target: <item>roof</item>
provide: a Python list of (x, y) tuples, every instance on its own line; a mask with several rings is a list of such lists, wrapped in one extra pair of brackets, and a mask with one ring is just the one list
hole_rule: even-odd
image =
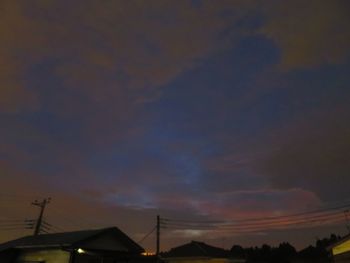
[(326, 248), (329, 251), (333, 249), (333, 248), (343, 243), (343, 242), (347, 242), (345, 241), (350, 240), (350, 234), (346, 235), (336, 242), (330, 245)]
[(116, 227), (112, 227), (108, 228), (93, 230), (85, 230), (81, 231), (67, 232), (51, 234), (46, 234), (34, 236), (27, 236), (1, 244), (0, 245), (0, 251), (12, 248), (40, 248), (57, 247), (74, 248), (78, 248), (81, 243), (107, 233), (111, 233), (116, 236), (119, 241), (125, 246), (127, 247), (129, 252), (136, 253), (140, 253), (145, 250), (135, 242), (124, 233)]
[(224, 249), (216, 247), (206, 244), (202, 242), (192, 241), (192, 242), (173, 248), (168, 252), (164, 253), (163, 257), (202, 257), (223, 258), (228, 257), (228, 251)]

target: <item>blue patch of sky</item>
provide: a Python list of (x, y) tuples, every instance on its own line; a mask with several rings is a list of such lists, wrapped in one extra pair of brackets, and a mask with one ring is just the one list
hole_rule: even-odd
[(106, 199), (107, 202), (120, 204), (124, 206), (127, 206), (135, 208), (155, 208), (156, 206), (153, 196), (153, 194), (149, 192), (142, 189), (140, 189), (137, 195), (131, 194), (115, 194), (107, 196)]
[(24, 80), (28, 89), (32, 89), (39, 97), (40, 104), (38, 110), (34, 111), (22, 111), (20, 114), (2, 119), (10, 125), (16, 125), (13, 127), (27, 127), (28, 130), (18, 131), (12, 134), (7, 134), (7, 139), (20, 148), (23, 152), (32, 156), (33, 160), (21, 164), (22, 168), (49, 175), (57, 175), (64, 172), (58, 160), (62, 145), (67, 145), (69, 149), (78, 148), (84, 153), (83, 149), (87, 145), (80, 139), (83, 131), (79, 120), (59, 116), (54, 111), (52, 107), (58, 97), (63, 97), (62, 80), (54, 74), (55, 67), (59, 61), (57, 58), (49, 58), (44, 61), (31, 66), (24, 76)]
[[(174, 129), (180, 134), (187, 134), (187, 137), (205, 140), (210, 140), (215, 133), (222, 132), (236, 136), (254, 136), (266, 134), (269, 129), (286, 123), (302, 110), (307, 110), (313, 107), (317, 107), (326, 102), (330, 103), (345, 99), (338, 94), (348, 93), (347, 89), (348, 81), (346, 66), (331, 66), (332, 70), (328, 67), (311, 70), (287, 73), (276, 71), (276, 81), (283, 79), (282, 85), (287, 85), (279, 88), (273, 80), (262, 83), (253, 83), (256, 77), (265, 78), (261, 73), (264, 69), (273, 67), (278, 63), (279, 52), (273, 43), (262, 37), (249, 37), (244, 39), (232, 49), (208, 59), (198, 68), (182, 75), (169, 85), (160, 101), (152, 105), (157, 113), (158, 126)], [(240, 104), (240, 99), (255, 88), (258, 92), (256, 97), (250, 103)], [(298, 101), (302, 105), (295, 106)]]
[[(80, 121), (76, 119), (71, 119), (66, 116), (65, 117), (61, 117), (56, 113), (57, 109), (52, 108), (58, 98), (63, 98), (63, 96), (72, 95), (74, 94), (66, 94), (66, 92), (63, 88), (63, 80), (55, 74), (55, 68), (59, 60), (52, 58), (53, 59), (48, 59), (31, 67), (26, 74), (26, 80), (29, 86), (31, 86), (40, 96), (39, 98), (40, 102), (39, 111), (23, 113), (18, 117), (21, 121), (29, 123), (40, 131), (58, 142), (73, 144), (79, 143), (80, 134), (83, 132)], [(77, 97), (82, 94), (75, 94), (76, 98)], [(64, 107), (64, 105), (55, 105), (60, 106)]]
[[(287, 73), (279, 72), (276, 77), (285, 79), (286, 87), (277, 87), (275, 83), (267, 82), (258, 87), (262, 91), (253, 102), (236, 108), (235, 103), (249, 91), (255, 79), (265, 67), (272, 67), (278, 63), (279, 54), (277, 49), (270, 41), (260, 37), (250, 37), (244, 39), (234, 48), (211, 58), (206, 61), (198, 68), (182, 75), (167, 87), (162, 98), (150, 106), (156, 116), (153, 122), (153, 136), (151, 141), (155, 142), (154, 146), (155, 150), (165, 142), (178, 141), (187, 143), (198, 149), (199, 145), (206, 145), (201, 150), (207, 149), (206, 155), (216, 154), (219, 150), (214, 138), (217, 132), (223, 132), (239, 138), (240, 136), (253, 139), (269, 132), (271, 128), (287, 123), (302, 110), (308, 110), (314, 106), (319, 106), (320, 102), (324, 103), (329, 95), (337, 101), (343, 98), (338, 94), (344, 94), (348, 81), (344, 66), (332, 66), (333, 70), (327, 68)], [(181, 160), (186, 159), (190, 168), (192, 163), (193, 178), (198, 181), (203, 172), (201, 165), (195, 162), (205, 156), (197, 153), (197, 159), (186, 158), (183, 152), (173, 158)], [(251, 174), (250, 167), (239, 172)], [(302, 105), (295, 107), (295, 102), (302, 100)], [(261, 180), (260, 185), (264, 185), (265, 181)], [(330, 90), (336, 84), (336, 89)]]
[(196, 8), (201, 8), (203, 4), (203, 1), (201, 0), (192, 0), (190, 1), (192, 6)]
[(200, 182), (200, 187), (209, 193), (215, 192), (218, 193), (232, 193), (236, 191), (245, 190), (254, 190), (259, 189), (266, 188), (268, 184), (266, 178), (262, 176), (257, 175), (247, 167), (243, 167), (239, 169), (234, 169), (223, 171), (213, 170), (209, 170), (204, 173)]
[[(154, 113), (154, 118), (148, 132), (144, 137), (129, 144), (116, 148), (116, 152), (111, 153), (112, 159), (122, 157), (122, 165), (125, 169), (136, 164), (138, 159), (144, 155), (153, 156), (161, 162), (167, 163), (169, 168), (177, 171), (178, 177), (183, 179), (186, 184), (193, 184), (200, 179), (201, 171), (200, 160), (204, 157), (215, 153), (217, 146), (208, 142), (208, 135), (212, 131), (201, 131), (202, 127), (216, 130), (215, 127), (206, 126), (205, 122), (209, 119), (214, 122), (213, 126), (218, 125), (220, 129), (233, 129), (231, 116), (225, 117), (227, 122), (221, 123), (216, 122), (216, 114), (220, 114), (215, 107), (221, 107), (222, 99), (226, 102), (227, 98), (235, 99), (246, 92), (246, 84), (262, 67), (275, 61), (275, 53), (265, 51), (270, 45), (263, 39), (248, 38), (243, 41), (234, 49), (224, 53), (205, 62), (201, 67), (181, 76), (165, 90), (164, 96), (158, 101), (148, 106), (148, 110)], [(260, 48), (259, 57), (255, 56), (252, 60), (251, 53), (252, 47), (255, 51)], [(109, 161), (108, 167), (112, 172), (117, 164)], [(179, 143), (179, 150), (174, 150), (166, 147), (174, 147)], [(127, 153), (121, 154), (120, 150), (128, 147)], [(99, 165), (107, 160), (98, 160)], [(246, 62), (247, 58), (255, 63)], [(192, 129), (197, 124), (199, 129)], [(245, 61), (240, 64), (236, 61)], [(248, 124), (241, 123), (243, 127)], [(133, 145), (137, 147), (133, 151)], [(250, 114), (247, 110), (245, 114)]]
[(156, 171), (143, 171), (146, 173), (159, 172), (164, 173), (164, 176), (176, 176), (179, 181), (188, 184), (194, 183), (198, 178), (200, 174), (199, 156), (194, 155), (191, 151), (186, 149), (186, 147), (179, 150), (172, 149), (173, 146), (169, 145), (169, 141), (178, 139), (175, 134), (171, 135), (168, 134), (168, 140), (165, 141), (160, 138), (154, 133), (149, 133), (141, 138), (136, 138), (131, 141), (127, 141), (116, 144), (111, 147), (110, 151), (105, 151), (102, 153), (96, 153), (90, 156), (89, 166), (101, 174), (106, 179), (110, 178), (112, 180), (119, 175), (126, 173), (131, 175), (137, 177), (140, 172), (137, 168), (141, 168), (145, 165), (145, 161), (150, 162), (156, 167), (147, 168), (147, 164), (144, 169), (156, 169)]
[[(215, 132), (224, 130), (232, 132), (237, 126), (237, 120), (249, 118), (249, 112), (245, 112), (235, 108), (236, 104), (251, 88), (252, 80), (263, 68), (272, 64), (276, 63), (277, 57), (276, 51), (273, 47), (270, 42), (262, 38), (256, 38), (250, 37), (244, 39), (232, 49), (217, 55), (203, 62), (201, 66), (179, 77), (167, 87), (162, 98), (157, 102), (152, 105), (154, 111), (157, 116), (158, 126), (168, 127), (177, 130), (177, 133), (182, 133), (193, 138), (197, 138), (208, 139), (207, 136), (211, 136)], [(239, 127), (243, 133), (247, 131), (243, 123), (239, 123)]]
[(264, 19), (262, 14), (261, 13), (257, 13), (254, 15), (251, 13), (247, 14), (247, 15), (242, 17), (238, 20), (235, 23), (235, 27), (238, 28), (243, 28), (247, 30), (255, 30), (263, 26), (264, 22)]
[(338, 65), (328, 65), (310, 70), (301, 70), (292, 72), (286, 76), (289, 82), (289, 87), (285, 91), (290, 100), (295, 102), (291, 106), (297, 107), (301, 110), (305, 111), (315, 109), (336, 107), (342, 105), (349, 105), (350, 97), (350, 90), (349, 88), (350, 80), (349, 74), (350, 62)]
[(162, 50), (161, 49), (158, 45), (149, 39), (148, 39), (147, 35), (145, 35), (139, 40), (142, 42), (142, 46), (149, 55), (156, 56), (160, 55)]
[[(249, 116), (247, 124), (252, 131), (264, 131), (268, 132), (271, 127), (281, 126), (315, 111), (330, 109), (331, 110), (342, 105), (344, 106), (349, 105), (350, 93), (348, 88), (349, 80), (345, 64), (341, 66), (328, 66), (315, 69), (294, 71), (283, 75), (282, 87), (273, 87), (269, 92), (265, 92), (256, 102), (254, 107), (247, 109), (247, 114), (242, 116), (243, 118)], [(274, 86), (274, 83), (269, 84)]]
[[(255, 33), (263, 24), (264, 20), (262, 15), (258, 13), (254, 14), (251, 13), (248, 15), (240, 17), (240, 14), (237, 15), (241, 18), (238, 19), (233, 23), (221, 30), (218, 35), (218, 40), (224, 41), (231, 38), (236, 39), (239, 32), (241, 32), (246, 35), (248, 33)], [(232, 17), (234, 17), (236, 12), (239, 14), (240, 10), (235, 10), (229, 9), (231, 10), (224, 10), (219, 13), (219, 17), (220, 16), (224, 19), (229, 19)], [(242, 40), (245, 41), (245, 39)]]

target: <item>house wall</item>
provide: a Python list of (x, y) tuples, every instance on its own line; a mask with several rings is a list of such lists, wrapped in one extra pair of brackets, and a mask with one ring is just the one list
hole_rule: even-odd
[(346, 252), (346, 253), (339, 254), (335, 256), (334, 257), (333, 261), (337, 263), (349, 263), (350, 261), (350, 252)]
[[(74, 263), (99, 263), (103, 262), (101, 257), (85, 254), (76, 254), (75, 258), (74, 259)], [(107, 261), (106, 261), (106, 262), (110, 263)]]
[(127, 252), (128, 250), (115, 236), (115, 235), (111, 233), (107, 233), (105, 234), (88, 241), (81, 243), (81, 247), (84, 249), (107, 250), (124, 252)]
[(43, 250), (45, 249), (41, 250), (33, 250), (21, 251), (18, 258), (17, 257), (16, 263), (19, 263), (29, 261), (38, 262), (43, 261), (46, 263), (69, 263), (70, 255), (70, 253), (59, 249), (49, 249)]

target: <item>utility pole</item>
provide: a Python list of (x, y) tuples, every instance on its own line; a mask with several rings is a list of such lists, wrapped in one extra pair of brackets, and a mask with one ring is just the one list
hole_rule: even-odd
[(159, 256), (160, 244), (160, 217), (161, 216), (157, 215), (157, 224), (156, 228), (157, 226), (156, 239), (156, 255)]
[(42, 221), (43, 216), (45, 208), (48, 203), (50, 203), (51, 199), (51, 198), (44, 199), (44, 200), (40, 202), (36, 200), (33, 203), (32, 201), (32, 205), (38, 206), (40, 207), (40, 211), (39, 216), (36, 222), (36, 226), (34, 231), (34, 235), (36, 235), (40, 234), (41, 227)]

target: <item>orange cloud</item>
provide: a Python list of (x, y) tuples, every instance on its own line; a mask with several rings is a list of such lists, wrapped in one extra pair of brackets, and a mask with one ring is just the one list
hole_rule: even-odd
[[(349, 198), (349, 192), (347, 187), (349, 180), (348, 172), (350, 168), (349, 160), (350, 156), (349, 151), (350, 143), (349, 107), (339, 107), (327, 112), (320, 111), (308, 115), (306, 114), (301, 118), (287, 126), (286, 129), (279, 131), (279, 135), (269, 142), (276, 150), (267, 155), (259, 161), (257, 166), (258, 172), (266, 176), (266, 177), (274, 187), (281, 189), (287, 189), (298, 187), (312, 191), (323, 200), (345, 200)], [(333, 192), (336, 188), (336, 194)]]
[(265, 6), (266, 22), (262, 29), (262, 33), (276, 42), (281, 49), (281, 67), (286, 70), (300, 68), (308, 68), (322, 65), (323, 64), (335, 64), (344, 62), (349, 57), (350, 35), (348, 28), (350, 24), (349, 7), (349, 2), (340, 0), (335, 1), (319, 0), (315, 0), (307, 1), (297, 0), (295, 1), (273, 1), (273, 5), (269, 5)]
[[(281, 66), (285, 69), (316, 66), (326, 63), (341, 63), (349, 54), (350, 34), (347, 29), (350, 19), (346, 12), (348, 4), (344, 1), (296, 1), (282, 2), (274, 1), (261, 5), (256, 1), (202, 1), (201, 6), (193, 6), (190, 1), (154, 1), (146, 4), (139, 1), (130, 0), (126, 2), (114, 1), (101, 4), (94, 1), (77, 2), (68, 6), (59, 1), (37, 1), (33, 3), (10, 1), (3, 1), (1, 11), (0, 40), (2, 44), (0, 51), (0, 80), (1, 84), (0, 108), (1, 112), (14, 112), (27, 109), (34, 110), (41, 104), (38, 99), (40, 92), (24, 77), (32, 67), (53, 58), (56, 59), (53, 73), (62, 83), (62, 88), (80, 92), (82, 97), (90, 98), (90, 102), (109, 103), (115, 99), (121, 98), (130, 110), (139, 102), (148, 102), (159, 97), (159, 89), (174, 79), (180, 74), (197, 66), (201, 60), (214, 53), (233, 45), (235, 41), (246, 35), (260, 32), (274, 40), (281, 49), (282, 55)], [(264, 16), (261, 31), (242, 27), (240, 20), (248, 18), (254, 19), (260, 11)], [(229, 32), (226, 38), (221, 36), (228, 28)], [(67, 107), (59, 107), (59, 112)], [(71, 103), (66, 99), (65, 104)]]
[[(232, 43), (218, 39), (221, 31), (245, 15), (251, 4), (246, 1), (223, 1), (219, 3), (207, 0), (200, 8), (192, 6), (190, 1), (173, 2), (155, 1), (146, 4), (139, 1), (95, 3), (95, 1), (85, 1), (82, 5), (78, 3), (67, 6), (63, 3), (38, 1), (30, 4), (11, 1), (5, 1), (2, 16), (3, 22), (0, 28), (2, 47), (0, 54), (0, 64), (2, 69), (1, 84), (2, 88), (1, 105), (2, 111), (12, 111), (23, 108), (25, 109), (38, 103), (35, 99), (36, 87), (30, 87), (24, 76), (32, 67), (51, 58), (57, 58), (59, 62), (54, 65), (57, 77), (63, 81), (64, 88), (77, 90), (92, 100), (107, 101), (121, 97), (131, 105), (136, 101), (148, 101), (159, 95), (158, 89), (183, 72), (196, 66), (201, 59)], [(236, 10), (231, 16), (220, 16), (222, 10)], [(239, 37), (241, 33), (237, 27), (235, 37)]]
[(0, 112), (15, 112), (19, 110), (31, 109), (32, 110), (37, 107), (37, 99), (34, 93), (26, 89), (23, 78), (17, 73), (24, 70), (25, 66), (25, 62), (24, 53), (26, 53), (26, 47), (30, 48), (34, 43), (35, 41), (32, 36), (33, 28), (33, 24), (24, 17), (21, 6), (14, 1), (2, 1), (0, 9), (0, 15), (2, 19), (2, 23), (0, 25), (0, 39), (1, 43), (0, 52)]

